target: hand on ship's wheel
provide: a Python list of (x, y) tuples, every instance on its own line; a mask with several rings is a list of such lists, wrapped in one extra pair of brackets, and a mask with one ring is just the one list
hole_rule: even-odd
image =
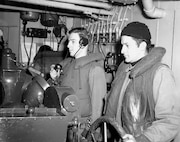
[[(90, 127), (88, 132), (86, 136), (86, 141), (91, 142), (97, 142), (101, 141), (103, 142), (107, 141), (105, 139), (106, 137), (103, 138), (104, 135), (107, 135), (108, 141), (108, 142), (112, 141), (111, 142), (115, 140), (120, 142), (121, 141), (123, 136), (126, 134), (122, 127), (112, 118), (105, 116), (101, 116), (103, 117), (98, 118)], [(107, 134), (102, 134), (102, 129), (101, 130), (97, 132), (98, 127), (99, 128), (101, 128), (108, 130), (104, 132), (107, 132)], [(103, 124), (106, 123), (107, 128), (103, 128)], [(99, 133), (99, 137), (98, 135)]]

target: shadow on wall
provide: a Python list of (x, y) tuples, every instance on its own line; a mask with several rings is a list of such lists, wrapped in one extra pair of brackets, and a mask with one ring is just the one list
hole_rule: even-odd
[(116, 65), (119, 66), (120, 64), (124, 59), (124, 57), (121, 53), (122, 46), (121, 43), (120, 39), (116, 42), (115, 47), (116, 58), (117, 56), (116, 61)]
[(44, 74), (44, 77), (46, 81), (49, 77), (50, 67), (52, 64), (56, 64), (60, 62), (64, 59), (64, 52), (62, 51), (43, 51), (45, 52), (41, 52), (37, 53), (37, 54), (34, 59), (34, 68)]

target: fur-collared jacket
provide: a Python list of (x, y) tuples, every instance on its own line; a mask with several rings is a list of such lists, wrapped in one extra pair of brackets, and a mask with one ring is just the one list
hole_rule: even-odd
[(137, 142), (170, 142), (174, 139), (176, 142), (180, 141), (180, 139), (176, 136), (178, 133), (180, 122), (180, 106), (179, 99), (180, 101), (180, 96), (177, 92), (177, 90), (174, 78), (172, 72), (167, 65), (162, 64), (161, 60), (165, 53), (165, 48), (157, 47), (153, 49), (148, 55), (143, 58), (133, 66), (125, 63), (121, 63), (117, 71), (116, 76), (112, 84), (112, 88), (107, 98), (106, 105), (106, 110), (105, 115), (115, 118), (118, 123), (123, 127), (126, 132), (131, 134), (135, 137)]

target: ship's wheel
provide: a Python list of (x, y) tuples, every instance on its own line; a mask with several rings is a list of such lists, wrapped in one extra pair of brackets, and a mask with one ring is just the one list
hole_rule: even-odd
[(105, 116), (103, 116), (99, 118), (90, 126), (88, 133), (87, 131), (86, 140), (86, 141), (91, 142), (120, 142), (122, 141), (122, 137), (126, 134), (123, 128), (112, 118)]

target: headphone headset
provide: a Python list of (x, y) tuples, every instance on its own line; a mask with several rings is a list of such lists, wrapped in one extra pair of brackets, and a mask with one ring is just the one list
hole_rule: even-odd
[(82, 36), (80, 36), (80, 40), (79, 43), (81, 46), (80, 47), (88, 45), (88, 39)]
[(87, 46), (91, 37), (90, 33), (84, 28), (82, 27), (79, 27), (72, 29), (68, 32), (70, 33), (74, 33), (72, 32), (77, 33), (78, 33), (80, 37), (80, 39), (79, 43), (81, 47), (80, 48), (84, 47), (82, 46)]
[(74, 56), (78, 53), (80, 49), (83, 49), (87, 44), (88, 46), (88, 38), (86, 38), (84, 33), (79, 33), (80, 38), (79, 42), (80, 46), (79, 48), (74, 55)]

